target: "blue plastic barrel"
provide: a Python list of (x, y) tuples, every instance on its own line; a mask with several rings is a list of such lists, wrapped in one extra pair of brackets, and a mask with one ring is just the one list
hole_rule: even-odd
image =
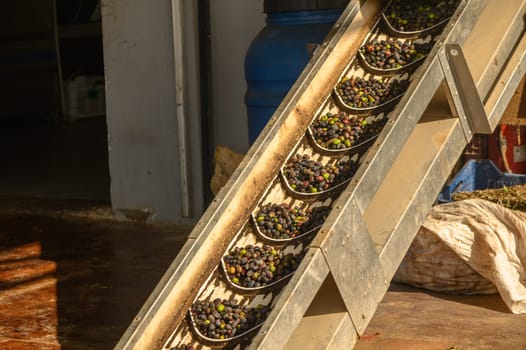
[(267, 14), (266, 26), (256, 37), (247, 51), (245, 62), (245, 76), (247, 83), (247, 91), (245, 97), (245, 103), (247, 107), (249, 136), (249, 142), (252, 144), (292, 86), (310, 59), (314, 45), (320, 44), (342, 12), (342, 9), (291, 11)]

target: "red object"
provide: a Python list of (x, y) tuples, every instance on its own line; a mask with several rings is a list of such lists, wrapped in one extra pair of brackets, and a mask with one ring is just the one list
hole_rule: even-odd
[(497, 128), (493, 134), (488, 137), (488, 153), (489, 157), (495, 164), (498, 168), (505, 172), (509, 172), (517, 174), (526, 174), (526, 126), (515, 126), (503, 124)]

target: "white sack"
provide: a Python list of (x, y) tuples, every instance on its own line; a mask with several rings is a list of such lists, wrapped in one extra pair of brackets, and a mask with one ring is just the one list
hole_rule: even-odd
[(511, 210), (487, 201), (476, 199), (462, 201), (434, 206), (421, 228), (395, 276), (394, 280), (435, 291), (474, 294), (483, 294), (494, 293), (497, 289), (506, 304), (513, 313), (526, 313), (526, 213)]

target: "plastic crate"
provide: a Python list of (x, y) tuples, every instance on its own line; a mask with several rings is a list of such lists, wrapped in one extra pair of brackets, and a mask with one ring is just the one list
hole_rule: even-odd
[(100, 76), (78, 76), (73, 79), (65, 82), (65, 91), (66, 113), (67, 118), (71, 121), (94, 116), (100, 116), (105, 114), (105, 94), (104, 77)]
[(458, 192), (469, 192), (491, 188), (501, 188), (505, 186), (512, 186), (526, 183), (526, 175), (510, 174), (504, 173), (490, 160), (469, 160), (463, 167), (446, 186), (445, 185), (438, 197), (438, 203), (444, 203), (451, 202), (453, 193)]

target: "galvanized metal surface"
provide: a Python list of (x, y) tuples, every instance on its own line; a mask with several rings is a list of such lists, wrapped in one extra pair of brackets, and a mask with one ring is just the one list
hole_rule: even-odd
[[(464, 101), (459, 90), (458, 74), (457, 77), (452, 70), (451, 64), (448, 60), (448, 55), (445, 48), (439, 53), (439, 58), (447, 88), (448, 88), (448, 105), (454, 113), (453, 116), (457, 116), (461, 124), (467, 142), (469, 142), (473, 136), (474, 131), (469, 119), (468, 118), (470, 115), (464, 106)], [(485, 111), (481, 117), (486, 118)]]
[(352, 349), (356, 343), (358, 339), (357, 335), (355, 331), (351, 320), (349, 316), (345, 315), (341, 321), (337, 330), (333, 333), (332, 338), (328, 345), (327, 345), (326, 349), (332, 350), (347, 349)]
[(346, 191), (355, 192), (351, 197), (345, 199), (354, 201), (361, 210), (365, 210), (402, 147), (425, 110), (442, 81), (443, 73), (437, 55), (445, 42), (454, 42), (460, 44), (466, 39), (480, 14), (484, 8), (486, 1), (471, 1), (467, 7), (467, 2), (461, 2), (457, 11), (443, 31), (442, 35), (437, 38), (437, 42), (425, 61), (415, 72), (412, 77), (412, 83), (396, 107), (391, 113), (394, 117), (385, 127), (380, 136), (370, 150), (363, 162), (368, 166), (362, 166), (355, 176)]
[[(444, 120), (424, 121), (418, 125), (408, 142), (407, 147), (402, 150), (399, 158), (392, 168), (393, 173), (398, 172), (406, 173), (406, 176), (395, 179), (391, 177), (383, 184), (379, 194), (380, 198), (403, 195), (404, 207), (397, 215), (397, 219), (393, 222), (390, 234), (385, 242), (380, 256), (386, 277), (390, 280), (432, 205), (443, 184), (461, 153), (466, 143), (463, 131), (458, 119), (446, 119)], [(412, 164), (410, 173), (406, 171), (408, 163), (412, 160), (417, 152), (419, 159), (418, 164)], [(445, 147), (446, 141), (454, 144), (451, 149)], [(450, 163), (447, 157), (454, 158)]]
[(495, 128), (501, 118), (509, 103), (512, 95), (519, 85), (520, 82), (526, 73), (526, 37), (523, 33), (520, 43), (517, 45), (514, 53), (511, 57), (506, 68), (502, 72), (497, 83), (494, 85), (496, 87), (488, 97), (485, 107), (487, 111), (489, 121), (493, 128)]
[(332, 275), (329, 275), (323, 283), (310, 306), (303, 317), (300, 323), (283, 348), (288, 349), (302, 349), (306, 350), (310, 349), (314, 350), (321, 349), (350, 349), (357, 339), (356, 333), (340, 294)]
[[(460, 45), (477, 40), (469, 35), (488, 23), (477, 21), (487, 15), (486, 2), (494, 4), (496, 0), (482, 1), (462, 1), (426, 60), (412, 75), (409, 88), (389, 116), (390, 120), (364, 157), (357, 173), (335, 201), (330, 200), (331, 213), (312, 243), (304, 259), (286, 286), (276, 295), (272, 296), (272, 311), (250, 344), (250, 349), (274, 349), (294, 346), (308, 348), (351, 348), (370, 321), (396, 269), (462, 150), (469, 140), (472, 121), (468, 120), (476, 111), (463, 112), (463, 102), (476, 97), (474, 84), (465, 92), (460, 93), (453, 110), (449, 108), (444, 81), (450, 63), (440, 56), (447, 44)], [(208, 285), (213, 270), (241, 227), (249, 225), (255, 208), (271, 198), (290, 200), (275, 180), (284, 161), (298, 150), (310, 152), (304, 141), (307, 125), (320, 113), (330, 107), (329, 93), (348, 63), (349, 52), (355, 52), (372, 25), (382, 5), (380, 1), (369, 0), (361, 7), (356, 1), (350, 4), (330, 34), (330, 39), (323, 44), (236, 171), (195, 228), (185, 249), (176, 259), (117, 347), (125, 349), (159, 349), (182, 319), (189, 305), (200, 295), (225, 294), (219, 281)], [(526, 43), (520, 42), (512, 59), (517, 68), (500, 65), (504, 76), (511, 77), (512, 82), (491, 91), (493, 117), (502, 109), (524, 71), (524, 51)], [(482, 97), (487, 84), (498, 80), (498, 70), (485, 68), (471, 73)], [(509, 20), (506, 30), (498, 30), (505, 35), (515, 36), (517, 22)], [(459, 79), (452, 76), (447, 80), (453, 94), (458, 90)], [(456, 114), (458, 107), (466, 118), (465, 129)], [(468, 67), (473, 65), (470, 52), (466, 56)], [(482, 57), (494, 57), (489, 49)], [(513, 1), (522, 12), (522, 2)], [(484, 62), (477, 66), (486, 67), (492, 63)], [(506, 37), (506, 42), (517, 42)], [(308, 342), (309, 337), (319, 341)]]
[[(441, 143), (435, 152), (424, 153), (434, 158), (428, 166), (418, 167), (411, 166), (411, 173), (421, 169), (422, 174), (414, 177), (421, 178), (421, 182), (409, 181), (405, 192), (410, 199), (404, 212), (390, 233), (381, 253), (381, 258), (386, 276), (389, 280), (395, 272), (400, 260), (407, 249), (444, 183), (465, 145), (465, 132), (460, 119), (432, 121), (424, 118), (420, 124), (436, 123), (435, 132), (421, 130), (422, 126), (418, 124), (405, 146), (408, 155), (407, 159), (402, 159), (405, 150), (400, 151), (399, 171), (396, 162), (390, 172), (403, 173), (403, 169), (411, 159), (418, 159), (421, 164), (426, 162), (424, 154), (418, 155), (419, 150), (425, 149), (426, 145), (441, 138)], [(513, 67), (508, 75), (514, 78), (510, 80), (511, 89), (494, 89), (492, 93), (496, 93), (502, 98), (508, 101), (524, 73), (524, 52), (525, 48), (522, 41), (516, 48), (515, 58), (509, 61), (509, 67)], [(494, 70), (488, 69), (477, 77), (478, 86), (482, 86), (482, 82), (492, 81), (493, 85), (498, 76)], [(484, 22), (477, 22), (477, 28), (488, 24)], [(507, 103), (501, 102), (501, 114), (505, 107)], [(457, 89), (454, 82), (447, 82), (453, 85), (453, 92)], [(509, 26), (513, 27), (518, 24), (510, 21)], [(390, 180), (396, 177), (388, 175), (386, 178)], [(487, 11), (491, 11), (493, 7), (488, 6)], [(507, 30), (510, 32), (514, 35), (517, 31)], [(415, 187), (414, 193), (408, 187)], [(507, 53), (513, 53), (509, 47)], [(434, 115), (426, 112), (424, 115)], [(400, 188), (399, 182), (395, 187)], [(386, 187), (386, 182), (381, 185)], [(457, 78), (457, 83), (461, 80)], [(478, 113), (483, 113), (479, 109)], [(390, 193), (391, 196), (396, 194)]]
[(347, 202), (341, 207), (338, 200), (328, 220), (327, 225), (332, 227), (333, 232), (327, 232), (328, 237), (321, 247), (323, 253), (338, 287), (352, 321), (359, 335), (363, 334), (379, 303), (387, 290), (389, 282), (384, 276), (378, 254), (374, 243), (370, 236), (362, 213), (354, 204)]
[(451, 109), (454, 111), (454, 115), (458, 116), (464, 132), (467, 141), (469, 142), (474, 134), (491, 134), (493, 129), (487, 116), (483, 102), (479, 95), (461, 48), (458, 44), (447, 44), (439, 54), (440, 61), (444, 75), (449, 91), (448, 98)]
[(310, 306), (316, 295), (329, 274), (330, 270), (320, 249), (316, 248), (311, 248), (311, 250), (304, 259), (288, 284), (281, 292), (268, 318), (256, 336), (253, 340), (249, 349), (266, 349), (271, 350), (283, 347), (290, 338)]
[[(437, 60), (437, 52), (442, 46), (438, 44), (429, 56), (435, 58), (418, 69), (412, 78), (415, 83), (406, 93), (391, 115), (395, 115), (401, 110), (389, 131), (382, 132), (386, 139), (379, 139), (370, 151), (371, 159), (365, 158), (361, 174), (356, 174), (351, 184), (342, 194), (333, 207), (341, 210), (333, 210), (324, 226), (312, 245), (321, 247), (338, 284), (358, 333), (362, 334), (366, 326), (372, 317), (377, 306), (387, 289), (388, 285), (373, 243), (361, 218), (361, 209), (357, 202), (365, 207), (377, 191), (370, 189), (365, 191), (359, 186), (368, 180), (381, 183), (385, 180), (378, 172), (383, 167), (390, 165), (406, 141), (405, 133), (409, 134), (420, 117), (443, 79), (443, 75)], [(463, 33), (457, 26), (449, 26), (450, 33), (444, 32), (438, 43), (445, 37), (452, 38), (454, 33)], [(373, 215), (383, 218), (391, 213), (386, 213), (385, 209)], [(463, 16), (473, 16), (478, 14), (467, 12)], [(396, 267), (403, 256), (401, 254), (399, 262), (392, 261)], [(406, 204), (397, 202), (401, 209)], [(459, 35), (454, 38), (459, 40), (463, 37)], [(357, 184), (353, 193), (353, 184)], [(350, 217), (351, 223), (345, 221)], [(457, 14), (464, 9), (459, 8)], [(370, 183), (371, 188), (376, 186)], [(379, 146), (375, 151), (374, 146)]]
[[(506, 0), (505, 2), (492, 0), (485, 2), (485, 11), (478, 17), (471, 20), (478, 22), (471, 32), (470, 36), (462, 47), (467, 62), (472, 75), (476, 83), (479, 94), (486, 105), (488, 95), (495, 87), (496, 78), (497, 78), (506, 64), (524, 30), (524, 18), (526, 11), (526, 3), (521, 0)], [(469, 6), (478, 6), (478, 1), (471, 1)]]
[[(408, 200), (406, 204), (396, 201), (402, 207), (407, 206), (403, 214), (391, 230), (380, 255), (387, 280), (391, 278), (431, 205), (467, 141), (460, 129), (457, 118), (442, 122), (437, 122), (443, 124), (436, 132), (443, 145), (438, 144), (426, 171), (418, 175), (421, 180), (410, 182), (415, 191), (408, 191)], [(356, 208), (367, 206), (376, 192), (377, 184), (383, 182), (382, 166), (389, 170), (391, 163), (388, 158), (394, 159), (407, 140), (403, 133), (411, 133), (414, 124), (420, 117), (433, 97), (444, 78), (442, 67), (436, 58), (415, 72), (417, 84), (408, 90), (393, 113), (399, 115), (391, 130), (382, 132), (385, 139), (379, 139), (375, 145), (380, 149), (368, 151), (372, 159), (365, 158), (364, 164), (351, 183), (334, 205), (337, 209), (341, 202), (352, 201), (353, 185), (356, 185), (354, 203), (362, 204)], [(477, 1), (459, 10), (455, 21), (446, 27), (443, 42), (462, 43), (475, 25), (479, 16), (484, 9), (485, 2)], [(329, 231), (326, 227), (331, 223), (332, 212), (326, 224), (313, 243), (313, 246), (323, 246), (320, 242)], [(485, 70), (484, 79), (495, 80), (496, 76), (493, 70)], [(437, 139), (427, 132), (421, 141), (426, 142)], [(373, 216), (383, 218), (386, 213), (385, 207), (379, 210)], [(344, 237), (343, 232), (333, 231), (332, 237)], [(381, 295), (381, 287), (376, 283), (374, 286)], [(435, 50), (443, 50), (439, 42)], [(355, 285), (360, 282), (356, 280), (348, 283)], [(367, 185), (367, 181), (371, 181), (367, 190), (363, 190)], [(417, 150), (421, 145), (417, 144), (412, 147)], [(377, 163), (376, 170), (373, 163), (376, 159)], [(346, 212), (348, 217), (353, 214)], [(373, 237), (377, 232), (372, 232)], [(448, 127), (453, 129), (448, 131)]]

